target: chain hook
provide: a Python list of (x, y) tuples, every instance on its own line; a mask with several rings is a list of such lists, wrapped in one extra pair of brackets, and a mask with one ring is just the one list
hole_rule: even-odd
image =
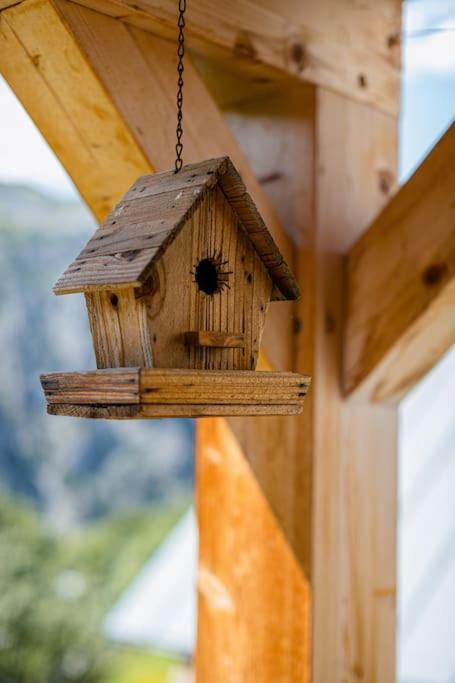
[(178, 38), (177, 57), (178, 57), (177, 68), (178, 77), (177, 84), (177, 99), (176, 97), (177, 111), (176, 141), (175, 152), (176, 150), (175, 168), (174, 173), (178, 173), (181, 169), (183, 164), (182, 156), (183, 150), (182, 135), (183, 137), (183, 87), (184, 83), (183, 79), (185, 46), (184, 41), (185, 16), (186, 6), (186, 0), (179, 0), (179, 13), (177, 26), (179, 30)]

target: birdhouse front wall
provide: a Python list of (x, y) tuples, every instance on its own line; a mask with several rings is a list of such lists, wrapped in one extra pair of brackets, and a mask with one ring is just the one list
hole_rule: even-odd
[(222, 191), (217, 187), (207, 194), (166, 250), (154, 263), (149, 278), (141, 288), (123, 287), (86, 292), (86, 300), (98, 368), (138, 366), (142, 367), (250, 370), (255, 369), (267, 310), (272, 290), (272, 282), (267, 270)]
[(267, 270), (220, 188), (216, 188), (209, 192), (161, 258), (157, 260), (150, 283), (151, 293), (145, 297), (153, 363), (157, 367), (251, 370), (256, 367), (263, 328), (272, 290), (272, 282)]

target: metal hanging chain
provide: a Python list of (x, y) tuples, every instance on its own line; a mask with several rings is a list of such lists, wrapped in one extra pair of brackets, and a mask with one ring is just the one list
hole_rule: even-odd
[(177, 87), (177, 116), (176, 139), (176, 144), (175, 149), (176, 153), (175, 168), (174, 172), (177, 173), (181, 170), (183, 163), (182, 159), (183, 147), (182, 139), (183, 133), (183, 87), (184, 83), (183, 79), (184, 65), (183, 61), (185, 52), (184, 37), (186, 0), (179, 0), (179, 4), (178, 29), (179, 29), (177, 54), (178, 58), (177, 70), (178, 74)]

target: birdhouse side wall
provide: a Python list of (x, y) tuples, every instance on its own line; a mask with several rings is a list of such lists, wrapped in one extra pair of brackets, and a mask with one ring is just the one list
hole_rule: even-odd
[(123, 288), (125, 289), (108, 290), (86, 293), (86, 300), (94, 350), (98, 368), (133, 367), (153, 367), (151, 352), (150, 335), (148, 328), (146, 304), (141, 298), (137, 299), (134, 288)]
[[(222, 191), (217, 187), (207, 195), (161, 258), (157, 260), (152, 279), (153, 292), (146, 297), (146, 303), (154, 367), (248, 370), (255, 369), (266, 315), (273, 285), (270, 276)], [(204, 340), (211, 335), (198, 336), (201, 344), (184, 342), (185, 334), (202, 331), (218, 333), (213, 339), (229, 338), (226, 343), (236, 343), (242, 338), (243, 347), (225, 348), (206, 346)], [(206, 278), (217, 271), (218, 292), (205, 293), (201, 286), (210, 289), (210, 277), (204, 282), (204, 261)]]

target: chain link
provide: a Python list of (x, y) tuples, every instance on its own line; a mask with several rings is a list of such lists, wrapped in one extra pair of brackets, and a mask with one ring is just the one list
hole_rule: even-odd
[(183, 134), (183, 88), (184, 82), (183, 78), (184, 66), (184, 56), (185, 52), (184, 37), (186, 0), (179, 0), (179, 13), (177, 25), (179, 29), (177, 55), (178, 59), (177, 70), (178, 74), (177, 87), (177, 116), (176, 139), (176, 144), (175, 149), (176, 153), (175, 168), (175, 174), (181, 170), (183, 163), (182, 157), (183, 149), (182, 138)]

